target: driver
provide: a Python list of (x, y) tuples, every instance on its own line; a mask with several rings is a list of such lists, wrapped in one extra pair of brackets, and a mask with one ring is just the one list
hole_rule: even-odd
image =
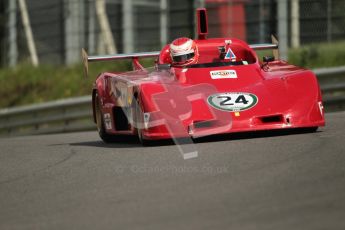
[(197, 63), (197, 62), (198, 53), (197, 46), (194, 40), (193, 40), (189, 38), (184, 37), (176, 39), (170, 44), (169, 49), (173, 67), (174, 66), (184, 66)]
[(198, 50), (195, 41), (189, 38), (182, 37), (182, 38), (175, 39), (172, 43), (165, 46), (162, 50), (159, 56), (158, 61), (159, 64), (170, 64), (174, 66), (184, 66), (192, 64), (196, 64), (198, 61)]

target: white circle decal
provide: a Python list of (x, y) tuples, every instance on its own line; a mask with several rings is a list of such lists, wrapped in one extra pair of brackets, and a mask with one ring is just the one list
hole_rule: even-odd
[(248, 93), (236, 92), (232, 93), (228, 92), (230, 93), (221, 93), (210, 95), (208, 98), (208, 103), (213, 107), (220, 110), (227, 111), (235, 111), (233, 112), (247, 110), (255, 106), (258, 102), (258, 98), (256, 95)]

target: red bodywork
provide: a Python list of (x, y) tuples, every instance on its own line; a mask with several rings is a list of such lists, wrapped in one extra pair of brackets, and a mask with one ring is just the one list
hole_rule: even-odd
[[(280, 60), (264, 63), (260, 62), (254, 50), (244, 42), (233, 38), (217, 38), (207, 39), (205, 33), (199, 32), (199, 39), (195, 41), (198, 47), (199, 55), (199, 63), (193, 66), (179, 67), (163, 65), (169, 63), (168, 48), (163, 48), (158, 58), (157, 66), (145, 70), (138, 61), (139, 54), (132, 60), (135, 71), (123, 73), (110, 73), (106, 72), (99, 75), (94, 85), (93, 94), (94, 117), (96, 122), (96, 93), (100, 100), (101, 112), (106, 124), (105, 129), (106, 133), (112, 135), (122, 134), (131, 135), (137, 135), (139, 130), (143, 139), (150, 140), (183, 137), (197, 137), (222, 133), (226, 133), (265, 130), (299, 128), (314, 128), (325, 125), (321, 94), (318, 82), (312, 71), (297, 67)], [(228, 51), (229, 47), (236, 56), (236, 60), (221, 59), (219, 49), (222, 45)], [(139, 106), (141, 113), (135, 111)]]

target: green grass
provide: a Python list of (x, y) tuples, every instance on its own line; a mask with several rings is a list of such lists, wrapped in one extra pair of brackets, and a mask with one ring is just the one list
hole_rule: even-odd
[(0, 69), (0, 84), (1, 88), (0, 93), (0, 108), (9, 107), (33, 103), (37, 103), (47, 101), (90, 94), (92, 88), (92, 84), (98, 74), (104, 71), (124, 71), (130, 69), (130, 63), (126, 62), (117, 62), (116, 65), (113, 63), (106, 62), (102, 63), (92, 63), (89, 67), (90, 72), (88, 78), (85, 78), (82, 65), (75, 65), (70, 67), (54, 66), (49, 66), (43, 65), (38, 68), (33, 67), (27, 64), (20, 65), (12, 69)]
[[(127, 61), (107, 62), (90, 63), (89, 68), (89, 77), (85, 78), (83, 74), (83, 69), (81, 64), (68, 67), (58, 66), (50, 66), (42, 65), (36, 68), (28, 64), (22, 64), (12, 69), (0, 69), (0, 108), (10, 107), (42, 102), (71, 97), (86, 95), (90, 95), (93, 83), (99, 73), (106, 71), (110, 71), (119, 72), (131, 69), (131, 63)], [(289, 52), (289, 62), (296, 65), (311, 68), (325, 67), (345, 65), (345, 41), (327, 44), (314, 44), (302, 47), (298, 49), (291, 49)], [(153, 65), (153, 59), (144, 61), (144, 66), (148, 67)], [(268, 55), (272, 52), (266, 53), (259, 53), (259, 56)]]
[(313, 44), (296, 49), (289, 49), (289, 62), (296, 65), (305, 67), (309, 68), (328, 67), (338, 66), (345, 65), (345, 41), (341, 41), (343, 42), (338, 42), (318, 44)]

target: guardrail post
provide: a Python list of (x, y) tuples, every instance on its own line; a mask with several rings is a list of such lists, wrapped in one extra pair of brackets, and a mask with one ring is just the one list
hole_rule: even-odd
[(332, 41), (332, 0), (327, 0), (327, 41), (330, 42)]
[(291, 44), (293, 48), (296, 48), (300, 46), (300, 28), (299, 5), (299, 0), (292, 0), (291, 3)]
[(9, 67), (13, 67), (17, 65), (18, 57), (17, 36), (17, 8), (16, 1), (14, 0), (8, 0), (8, 23), (9, 43), (9, 48), (8, 53)]
[(122, 1), (123, 27), (123, 39), (124, 49), (124, 53), (132, 53), (134, 49), (134, 36), (133, 17), (133, 4), (132, 0), (124, 0)]
[(288, 9), (288, 4), (287, 0), (278, 0), (278, 15), (277, 13), (278, 21), (278, 33), (279, 47), (279, 51), (281, 59), (286, 60), (287, 60), (288, 40), (288, 13), (287, 15)]
[(82, 35), (84, 35), (84, 19), (82, 16), (84, 15), (83, 10), (84, 12), (84, 1), (77, 0), (71, 1), (67, 0), (63, 0), (65, 7), (65, 16), (64, 14), (65, 20), (65, 55), (66, 59), (65, 60), (66, 64), (71, 64), (79, 62), (80, 58), (79, 54), (83, 44), (83, 39)]
[(167, 44), (168, 38), (168, 0), (160, 0), (160, 37), (161, 47), (163, 47)]

